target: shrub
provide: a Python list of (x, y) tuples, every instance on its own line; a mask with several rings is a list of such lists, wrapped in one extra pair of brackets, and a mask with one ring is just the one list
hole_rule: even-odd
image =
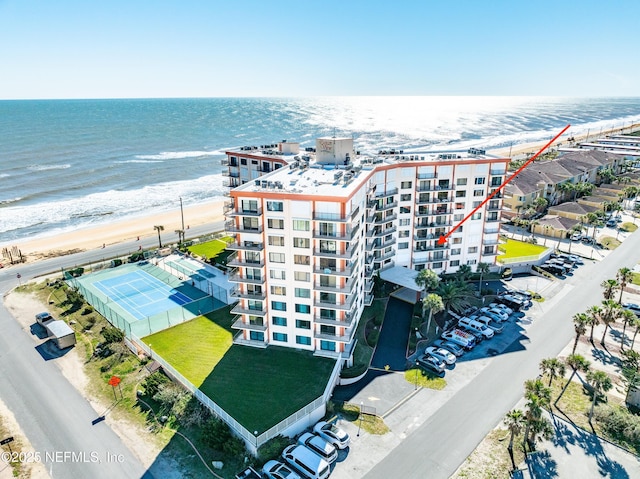
[(182, 425), (188, 428), (193, 426), (198, 427), (202, 427), (205, 422), (210, 419), (211, 416), (209, 410), (198, 401), (194, 399), (192, 395), (186, 395), (189, 397), (189, 401), (187, 401), (186, 406), (180, 417)]
[(124, 338), (124, 333), (117, 328), (113, 327), (105, 327), (100, 331), (105, 340), (106, 344), (121, 342)]
[(67, 303), (73, 305), (75, 305), (83, 302), (84, 299), (81, 293), (75, 288), (69, 288), (66, 292), (67, 299)]
[(94, 316), (90, 316), (86, 318), (86, 324), (84, 325), (84, 329), (87, 330), (89, 330), (95, 325), (96, 321), (96, 317)]
[(260, 463), (266, 463), (267, 461), (277, 459), (281, 453), (284, 448), (289, 445), (291, 441), (287, 438), (281, 435), (279, 435), (271, 439), (261, 446), (258, 450), (258, 455)]
[(158, 390), (153, 396), (153, 399), (159, 403), (161, 410), (164, 414), (172, 414), (175, 416), (179, 416), (184, 410), (188, 399), (186, 391), (180, 387), (170, 382), (159, 385)]
[(232, 436), (229, 426), (218, 418), (214, 417), (207, 421), (202, 428), (201, 433), (203, 442), (213, 449), (215, 450), (222, 451), (224, 446), (227, 441), (231, 440)]
[(640, 417), (633, 414), (624, 408), (617, 406), (596, 407), (595, 414), (595, 418), (601, 425), (603, 429), (609, 436), (630, 446), (637, 451), (640, 450)]
[(145, 392), (148, 396), (153, 397), (158, 391), (161, 385), (165, 384), (170, 382), (169, 378), (162, 373), (158, 371), (156, 371), (145, 378), (142, 384), (144, 388)]
[(88, 305), (82, 310), (81, 315), (86, 315), (90, 314), (94, 312), (94, 308), (92, 306)]
[(384, 319), (382, 314), (376, 314), (378, 315), (374, 315), (372, 319), (374, 325), (379, 327), (382, 324), (383, 320)]
[(377, 343), (379, 336), (379, 331), (374, 329), (370, 331), (367, 335), (367, 341), (370, 346), (375, 346)]
[(242, 457), (247, 455), (246, 447), (244, 442), (239, 438), (235, 436), (231, 436), (223, 445), (222, 450), (225, 453), (231, 456), (238, 457)]

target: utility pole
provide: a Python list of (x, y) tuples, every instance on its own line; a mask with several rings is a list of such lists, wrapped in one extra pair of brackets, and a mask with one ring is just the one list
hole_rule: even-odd
[(184, 222), (183, 204), (182, 199), (183, 198), (179, 197), (180, 203), (181, 216), (181, 220), (182, 242), (184, 242), (185, 229)]

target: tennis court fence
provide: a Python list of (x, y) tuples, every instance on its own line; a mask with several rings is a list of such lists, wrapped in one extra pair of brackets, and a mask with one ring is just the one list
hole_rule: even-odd
[[(71, 278), (66, 281), (73, 287), (77, 288), (91, 306), (103, 316), (114, 326), (122, 330), (129, 339), (134, 335), (142, 337), (155, 333), (202, 315), (210, 313), (221, 306), (213, 297), (208, 295), (160, 313), (140, 319), (135, 317), (91, 284), (75, 278)], [(173, 288), (177, 288), (183, 284), (178, 279), (167, 273), (154, 267), (146, 271)]]

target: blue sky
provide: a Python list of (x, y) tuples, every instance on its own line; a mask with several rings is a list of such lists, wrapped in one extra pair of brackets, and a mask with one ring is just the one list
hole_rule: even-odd
[(368, 95), (543, 95), (566, 96), (638, 96), (640, 92), (640, 64), (638, 54), (640, 4), (637, 0), (599, 1), (476, 1), (244, 0), (130, 0), (126, 1), (60, 0), (0, 0), (0, 98), (77, 98)]

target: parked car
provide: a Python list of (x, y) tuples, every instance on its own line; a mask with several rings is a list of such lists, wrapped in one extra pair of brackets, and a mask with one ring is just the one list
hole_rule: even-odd
[(489, 307), (493, 309), (499, 309), (509, 315), (513, 314), (513, 310), (504, 304), (494, 302), (489, 304)]
[(291, 445), (286, 447), (282, 453), (283, 459), (296, 470), (309, 479), (324, 479), (328, 478), (331, 472), (330, 468), (330, 464), (305, 446), (299, 445)]
[(494, 331), (486, 326), (488, 325), (470, 318), (465, 318), (460, 319), (458, 324), (473, 331), (480, 332), (485, 338), (489, 339), (494, 336)]
[(563, 267), (552, 264), (543, 264), (540, 268), (552, 274), (557, 275), (563, 275), (566, 273), (566, 269)]
[(486, 339), (486, 338), (482, 332), (477, 330), (472, 329), (466, 326), (458, 324), (458, 329), (459, 329), (466, 333), (471, 335), (475, 338), (476, 342), (476, 344), (479, 344)]
[(480, 311), (483, 315), (488, 316), (492, 319), (501, 322), (508, 321), (509, 315), (507, 312), (500, 309), (499, 308), (483, 307)]
[(624, 305), (623, 303), (624, 310), (625, 309), (629, 310), (633, 312), (638, 316), (640, 317), (640, 305), (633, 303), (625, 303)]
[(497, 321), (487, 316), (480, 316), (477, 318), (477, 322), (478, 321), (486, 325), (486, 326), (494, 331), (494, 333), (501, 333), (504, 329), (504, 325)]
[(425, 353), (432, 356), (441, 361), (443, 361), (450, 366), (456, 362), (456, 356), (452, 353), (443, 348), (431, 346), (426, 348)]
[(456, 344), (442, 339), (439, 339), (433, 342), (433, 346), (439, 347), (444, 349), (452, 353), (457, 357), (461, 357), (464, 353), (464, 349), (460, 346)]
[(43, 326), (54, 320), (54, 319), (49, 312), (43, 312), (36, 314), (35, 317), (37, 323)]
[(269, 479), (301, 479), (299, 474), (293, 471), (286, 465), (278, 461), (274, 460), (270, 460), (263, 466), (262, 471), (264, 476)]
[(306, 447), (316, 454), (328, 463), (331, 464), (337, 460), (337, 450), (333, 445), (322, 438), (321, 437), (311, 433), (303, 433), (298, 439), (298, 444)]
[(580, 241), (583, 237), (584, 236), (580, 233), (573, 233), (570, 238), (571, 241)]
[(442, 339), (452, 342), (463, 347), (464, 349), (469, 350), (473, 349), (476, 343), (476, 338), (472, 335), (466, 332), (456, 328), (452, 330), (443, 332), (441, 336)]
[(612, 219), (610, 219), (604, 224), (608, 227), (612, 228), (617, 226), (617, 224), (616, 220)]
[(434, 373), (440, 377), (444, 376), (445, 372), (445, 364), (441, 361), (434, 357), (429, 355), (421, 355), (416, 361), (417, 365), (421, 368)]
[(582, 243), (585, 244), (594, 244), (595, 242), (595, 240), (593, 238), (584, 236), (582, 239)]
[(344, 449), (349, 446), (350, 440), (349, 434), (344, 431), (333, 423), (322, 421), (316, 424), (313, 428), (313, 432), (338, 449)]

